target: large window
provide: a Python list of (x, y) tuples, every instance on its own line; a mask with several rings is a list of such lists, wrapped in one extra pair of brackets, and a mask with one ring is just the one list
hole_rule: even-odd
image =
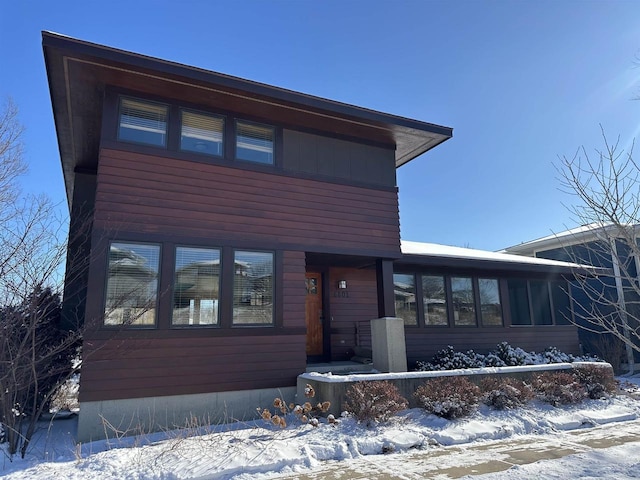
[(234, 251), (233, 305), (233, 325), (252, 324), (273, 324), (273, 253), (267, 252), (243, 251)]
[(483, 325), (488, 326), (503, 326), (502, 314), (502, 310), (499, 291), (499, 283), (497, 279), (478, 278), (478, 282), (481, 310), (481, 320)]
[(511, 323), (514, 325), (531, 325), (531, 318), (528, 295), (527, 284), (526, 280), (510, 279), (508, 283), (509, 301), (511, 313)]
[(253, 162), (268, 164), (274, 164), (274, 127), (240, 121), (236, 121), (236, 158)]
[(553, 302), (555, 322), (558, 325), (568, 325), (572, 324), (573, 316), (572, 318), (571, 304), (569, 294), (569, 287), (567, 282), (563, 281), (551, 282), (552, 303)]
[(405, 325), (417, 325), (416, 296), (415, 276), (412, 274), (394, 274), (393, 278), (394, 280), (395, 308), (397, 317), (403, 319)]
[(156, 245), (116, 242), (110, 245), (109, 256), (107, 286), (104, 321), (105, 325), (121, 325), (150, 326), (155, 325), (157, 301), (160, 246)]
[(444, 326), (448, 325), (448, 319), (444, 277), (440, 276), (436, 276), (422, 275), (422, 282), (423, 306), (424, 310), (425, 324), (435, 326)]
[(168, 109), (166, 105), (125, 98), (121, 98), (119, 120), (118, 139), (133, 142), (165, 147), (167, 136), (167, 113)]
[(219, 321), (220, 259), (220, 251), (216, 249), (177, 247), (176, 252), (172, 320), (172, 325), (217, 325)]
[(548, 282), (540, 280), (529, 281), (531, 296), (531, 304), (534, 322), (537, 325), (552, 325), (553, 323)]
[(204, 154), (219, 156), (223, 156), (223, 144), (224, 118), (217, 116), (199, 113), (183, 110), (181, 120), (181, 128), (180, 149), (185, 150), (192, 151)]
[(455, 326), (476, 326), (475, 303), (472, 278), (464, 277), (452, 277), (451, 281), (454, 322)]

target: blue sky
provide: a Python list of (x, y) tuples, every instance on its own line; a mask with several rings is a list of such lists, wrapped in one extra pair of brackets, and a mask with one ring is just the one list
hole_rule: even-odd
[(25, 191), (46, 193), (67, 210), (41, 45), (40, 30), (48, 30), (99, 43), (454, 128), (454, 138), (398, 170), (402, 238), (407, 239), (494, 250), (557, 232), (575, 225), (562, 204), (572, 200), (560, 191), (554, 165), (559, 155), (572, 156), (582, 144), (590, 151), (601, 146), (600, 124), (611, 139), (619, 136), (624, 147), (640, 134), (640, 88), (640, 1), (349, 1), (108, 1), (4, 1), (0, 18), (0, 98), (11, 96), (19, 108), (25, 128), (26, 158), (32, 170), (24, 180)]

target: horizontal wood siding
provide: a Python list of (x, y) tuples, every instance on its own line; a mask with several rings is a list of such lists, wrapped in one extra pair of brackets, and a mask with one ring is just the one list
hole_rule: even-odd
[[(329, 283), (331, 290), (329, 294), (330, 298), (331, 326), (331, 344), (332, 360), (344, 360), (353, 356), (357, 340), (356, 335), (356, 327), (358, 323), (367, 322), (377, 317), (377, 296), (376, 273), (374, 269), (336, 268), (331, 268), (329, 274), (330, 278)], [(336, 288), (339, 280), (346, 280), (348, 297), (336, 296), (343, 293)]]
[(175, 395), (295, 386), (297, 375), (304, 371), (306, 365), (305, 336), (274, 336), (241, 337), (171, 338), (128, 339), (85, 342), (85, 360), (83, 364), (80, 401), (93, 401), (154, 396)]
[(305, 252), (285, 251), (283, 254), (283, 279), (282, 283), (283, 313), (283, 327), (298, 327), (306, 329), (305, 320), (305, 302), (306, 298), (305, 281)]
[(327, 183), (281, 175), (242, 170), (218, 165), (172, 159), (112, 150), (102, 150), (99, 164), (96, 203), (96, 225), (100, 228), (145, 233), (161, 233), (168, 236), (199, 237), (230, 241), (254, 242), (263, 246), (294, 245), (300, 250), (351, 253), (371, 252), (392, 257), (399, 255), (399, 229), (397, 192)]
[(465, 351), (471, 349), (479, 353), (485, 353), (494, 349), (498, 343), (505, 341), (515, 347), (520, 347), (527, 351), (533, 351), (540, 352), (551, 345), (566, 353), (579, 354), (579, 344), (577, 330), (575, 326), (527, 326), (525, 327), (481, 328), (405, 328), (405, 335), (407, 354), (410, 365), (419, 360), (429, 360), (439, 350), (449, 345), (460, 351)]

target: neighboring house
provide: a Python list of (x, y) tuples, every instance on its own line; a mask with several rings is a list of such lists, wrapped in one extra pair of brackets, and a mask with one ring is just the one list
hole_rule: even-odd
[(317, 363), (343, 361), (372, 348), (370, 320), (381, 318), (404, 329), (403, 335), (389, 340), (405, 349), (408, 363), (426, 359), (445, 346), (486, 351), (502, 340), (533, 351), (552, 345), (569, 352), (578, 352), (577, 328), (567, 323), (571, 305), (563, 287), (576, 266), (568, 263), (428, 244), (400, 242), (396, 169), (452, 137), (451, 129), (44, 32), (43, 46), (71, 220), (64, 299), (65, 320), (85, 324), (78, 440), (104, 436), (106, 422), (122, 432), (141, 424), (180, 425), (192, 414), (213, 420), (248, 417), (280, 395), (292, 400), (298, 375)]
[[(579, 335), (583, 349), (587, 352), (597, 354), (614, 364), (619, 364), (622, 356), (625, 363), (627, 358), (624, 347), (610, 335), (599, 333), (594, 325), (581, 320), (581, 316), (591, 316), (594, 311), (601, 316), (616, 317), (621, 310), (630, 313), (629, 322), (634, 329), (638, 328), (632, 318), (640, 318), (640, 301), (637, 288), (630, 287), (630, 283), (639, 281), (640, 261), (630, 249), (628, 236), (637, 243), (640, 236), (640, 225), (625, 225), (623, 233), (614, 225), (599, 226), (592, 224), (571, 229), (552, 235), (506, 248), (503, 252), (534, 257), (591, 265), (602, 268), (609, 273), (581, 281), (571, 281), (571, 294), (574, 304), (575, 319), (585, 327), (579, 330)], [(635, 352), (635, 362), (640, 362), (640, 353)], [(598, 302), (594, 298), (600, 296), (606, 300)], [(596, 293), (588, 294), (585, 290)]]

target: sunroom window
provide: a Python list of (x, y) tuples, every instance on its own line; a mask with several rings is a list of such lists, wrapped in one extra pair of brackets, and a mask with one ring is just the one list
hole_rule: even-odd
[(156, 245), (114, 242), (110, 246), (109, 255), (108, 274), (104, 321), (105, 325), (151, 326), (155, 324), (157, 303), (158, 279), (160, 252), (160, 246)]
[(274, 164), (274, 127), (262, 125), (241, 121), (236, 121), (236, 159), (266, 164)]
[(219, 156), (223, 156), (223, 143), (224, 121), (224, 117), (199, 113), (183, 110), (181, 117), (181, 132), (180, 147), (182, 150), (191, 151), (204, 154)]
[(395, 307), (397, 317), (403, 319), (405, 325), (417, 325), (416, 294), (415, 276), (412, 274), (393, 274), (394, 285)]
[(165, 105), (126, 98), (122, 98), (120, 105), (119, 125), (118, 136), (119, 140), (165, 147), (167, 136), (167, 113), (169, 108)]

